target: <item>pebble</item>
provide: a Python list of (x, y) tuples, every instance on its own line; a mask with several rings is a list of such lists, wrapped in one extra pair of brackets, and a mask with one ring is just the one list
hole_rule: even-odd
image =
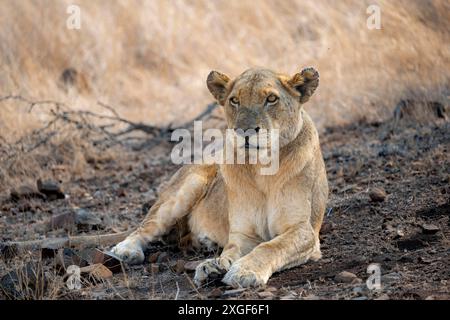
[(262, 291), (257, 293), (260, 298), (265, 299), (269, 299), (274, 297), (274, 294), (272, 292), (268, 291)]
[(421, 225), (422, 231), (422, 233), (427, 234), (433, 234), (437, 233), (440, 229), (438, 226), (431, 224), (423, 224)]
[(335, 276), (335, 280), (338, 282), (345, 283), (352, 283), (357, 277), (356, 275), (350, 272), (344, 271), (341, 272)]
[(196, 261), (189, 261), (185, 263), (184, 268), (187, 271), (195, 271), (197, 266), (202, 262), (202, 260), (198, 260)]
[(385, 190), (381, 188), (374, 187), (369, 190), (369, 196), (372, 202), (383, 202), (387, 196)]

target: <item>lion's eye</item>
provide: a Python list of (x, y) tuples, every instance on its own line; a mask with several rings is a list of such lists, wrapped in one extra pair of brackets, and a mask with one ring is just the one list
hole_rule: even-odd
[(230, 101), (229, 99), (231, 105), (236, 106), (240, 105), (239, 104), (239, 101), (237, 97), (232, 97), (231, 99), (230, 97)]
[(276, 95), (272, 94), (268, 96), (266, 100), (268, 102), (266, 103), (272, 104), (276, 103), (279, 99)]

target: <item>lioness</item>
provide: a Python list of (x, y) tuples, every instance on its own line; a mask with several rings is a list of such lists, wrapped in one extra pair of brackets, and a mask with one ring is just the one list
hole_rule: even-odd
[(302, 106), (312, 96), (319, 83), (319, 74), (314, 68), (307, 68), (291, 77), (263, 69), (249, 69), (233, 80), (221, 73), (212, 70), (207, 79), (207, 88), (224, 109), (228, 128), (279, 130), (279, 171), (273, 175), (260, 175), (257, 164), (188, 165), (179, 169), (137, 230), (113, 248), (113, 252), (129, 263), (142, 263), (144, 259), (144, 249), (149, 243), (166, 234), (180, 221), (186, 221), (194, 246), (218, 244), (223, 250), (219, 257), (205, 260), (196, 269), (194, 280), (197, 285), (201, 285), (213, 274), (224, 275), (222, 282), (235, 287), (263, 286), (274, 272), (293, 267), (306, 262), (310, 259), (316, 260), (321, 258), (319, 235), (328, 196), (328, 184), (317, 131), (311, 119)]

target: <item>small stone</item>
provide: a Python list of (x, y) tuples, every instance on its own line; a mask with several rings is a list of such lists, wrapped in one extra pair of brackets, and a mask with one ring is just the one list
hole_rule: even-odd
[(382, 294), (382, 295), (374, 299), (377, 300), (388, 300), (391, 298), (386, 294)]
[(96, 225), (100, 225), (102, 222), (101, 218), (100, 218), (95, 214), (91, 212), (84, 209), (77, 209), (75, 212), (75, 220), (76, 224), (85, 225), (92, 225), (92, 226)]
[(258, 292), (258, 296), (263, 299), (269, 299), (274, 297), (274, 294), (272, 292), (268, 291), (261, 291), (263, 292)]
[(385, 199), (387, 195), (384, 189), (375, 187), (369, 190), (369, 196), (372, 202), (383, 202)]
[(404, 230), (398, 229), (396, 230), (396, 234), (395, 238), (401, 238), (405, 236), (405, 235), (403, 231)]
[(58, 183), (48, 180), (43, 182), (40, 178), (38, 181), (37, 179), (37, 187), (40, 193), (44, 194), (46, 195), (48, 200), (64, 199), (65, 195), (60, 186)]
[(83, 276), (83, 274), (91, 280), (96, 281), (98, 281), (110, 278), (113, 276), (113, 273), (106, 267), (102, 264), (97, 264), (91, 265), (84, 267), (80, 268), (80, 272)]
[(352, 292), (359, 295), (363, 295), (362, 294), (365, 290), (364, 291), (364, 287), (360, 286), (355, 286), (357, 287), (354, 287), (352, 291), (354, 291)]
[(321, 227), (320, 232), (321, 235), (324, 235), (330, 233), (334, 228), (334, 224), (330, 222), (324, 222)]
[(73, 212), (68, 212), (59, 214), (55, 215), (52, 215), (47, 225), (48, 230), (53, 230), (60, 229), (71, 230), (75, 229), (75, 213)]
[(338, 282), (345, 283), (352, 283), (358, 277), (354, 274), (346, 271), (343, 271), (341, 272), (335, 276), (335, 280)]
[(115, 273), (119, 273), (123, 271), (121, 261), (121, 259), (111, 252), (105, 252), (99, 249), (95, 248), (87, 248), (80, 251), (78, 255), (85, 260), (90, 264), (102, 264), (112, 272)]
[(170, 258), (169, 254), (165, 252), (161, 252), (158, 257), (157, 259), (157, 263), (165, 263), (169, 262)]
[(150, 263), (154, 263), (157, 262), (158, 258), (161, 253), (162, 252), (158, 251), (156, 252), (151, 254), (148, 259)]
[(218, 298), (222, 296), (223, 292), (220, 288), (215, 288), (209, 293), (208, 297), (211, 298)]
[(191, 272), (196, 270), (197, 266), (202, 262), (202, 260), (198, 260), (196, 261), (190, 261), (186, 262), (185, 266), (184, 264), (184, 269), (187, 271), (191, 271)]
[(123, 188), (121, 188), (117, 190), (117, 196), (120, 197), (126, 197), (127, 195), (126, 190)]
[(421, 225), (422, 231), (422, 233), (427, 234), (434, 234), (438, 232), (440, 230), (438, 226), (431, 224), (423, 224)]

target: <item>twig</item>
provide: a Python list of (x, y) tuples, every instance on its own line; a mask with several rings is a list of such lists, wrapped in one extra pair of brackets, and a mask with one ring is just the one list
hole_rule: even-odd
[(113, 245), (125, 239), (132, 231), (127, 231), (123, 232), (111, 234), (98, 235), (66, 237), (58, 238), (50, 238), (41, 240), (19, 241), (13, 241), (2, 243), (0, 243), (0, 248), (11, 248), (18, 251), (29, 250), (38, 250), (42, 248), (50, 248), (55, 249), (67, 247), (78, 247), (101, 246), (106, 246)]

